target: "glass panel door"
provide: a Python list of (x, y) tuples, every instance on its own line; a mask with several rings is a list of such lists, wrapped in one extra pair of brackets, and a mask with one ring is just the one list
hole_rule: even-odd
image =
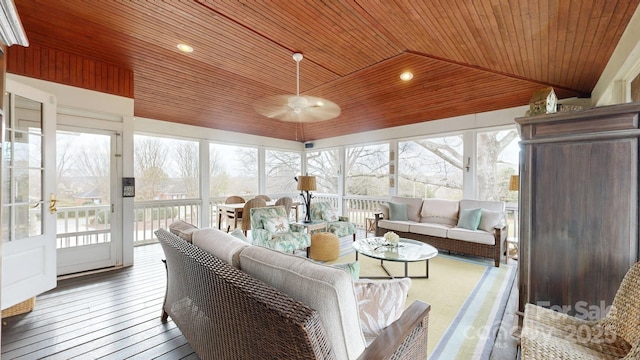
[(56, 246), (58, 254), (58, 275), (66, 274), (114, 266), (116, 262), (116, 245), (113, 241), (112, 232), (113, 206), (111, 191), (115, 175), (115, 162), (112, 150), (115, 146), (116, 134), (93, 131), (68, 131), (59, 129), (56, 136), (57, 156), (57, 190), (58, 194), (56, 228)]
[(46, 152), (47, 145), (54, 143), (55, 115), (56, 109), (55, 98), (49, 94), (12, 82), (7, 82), (7, 89), (10, 93), (5, 94), (4, 107), (5, 115), (2, 148), (2, 292), (1, 305), (4, 309), (37, 295), (56, 286), (55, 266), (56, 262), (54, 218), (56, 201), (53, 189), (55, 149)]

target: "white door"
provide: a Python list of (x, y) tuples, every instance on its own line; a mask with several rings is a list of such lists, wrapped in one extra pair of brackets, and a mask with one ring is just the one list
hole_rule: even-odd
[(112, 196), (117, 177), (115, 150), (117, 137), (115, 132), (59, 126), (56, 139), (57, 149), (57, 183), (58, 195), (56, 227), (57, 231), (57, 274), (62, 275), (104, 268), (113, 267), (118, 263), (116, 254), (121, 244), (113, 234), (113, 230), (117, 228), (116, 219), (116, 206)]
[(42, 293), (56, 286), (55, 213), (55, 154), (56, 98), (52, 95), (7, 79), (7, 91), (4, 104), (4, 129), (2, 151), (2, 277), (1, 308), (4, 309)]

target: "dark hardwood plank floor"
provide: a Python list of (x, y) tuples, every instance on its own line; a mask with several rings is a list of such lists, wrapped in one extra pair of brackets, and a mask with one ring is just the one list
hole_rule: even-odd
[[(199, 359), (171, 319), (166, 324), (160, 321), (166, 279), (164, 266), (161, 261), (163, 253), (159, 243), (136, 247), (134, 253), (135, 259), (133, 267), (88, 275), (71, 279), (59, 280), (56, 288), (37, 297), (35, 308), (29, 313), (3, 319), (0, 351), (2, 360), (15, 359), (183, 359), (195, 360)], [(507, 335), (502, 335), (496, 343), (490, 360), (515, 359), (515, 342)], [(510, 332), (516, 300), (510, 299), (504, 321), (505, 332)], [(350, 237), (340, 245), (343, 250), (352, 250)], [(364, 232), (359, 230), (358, 237), (364, 237)], [(517, 293), (515, 286), (513, 293)]]
[(127, 268), (59, 281), (57, 288), (37, 297), (35, 309), (30, 313), (3, 319), (1, 351), (2, 359), (127, 359), (199, 359), (170, 318), (167, 323), (161, 323), (160, 318), (166, 279), (161, 246), (154, 245), (135, 247), (135, 266)]

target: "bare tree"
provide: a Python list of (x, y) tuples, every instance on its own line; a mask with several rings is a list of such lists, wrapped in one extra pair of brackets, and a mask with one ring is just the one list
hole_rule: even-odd
[(162, 167), (166, 161), (168, 153), (168, 147), (158, 139), (144, 136), (135, 136), (134, 154), (135, 174), (137, 179), (136, 188), (136, 197), (141, 200), (149, 200), (153, 199), (160, 194), (162, 189), (167, 185), (168, 180), (168, 176)]
[[(462, 196), (462, 174), (466, 169), (466, 164), (463, 157), (462, 135), (439, 138), (401, 142), (399, 150), (399, 164), (400, 190), (402, 194), (413, 196), (433, 197), (444, 191), (452, 196)], [(506, 188), (504, 182), (508, 177), (502, 169), (499, 159), (502, 152), (517, 138), (516, 130), (478, 133), (477, 146), (478, 150), (476, 172), (479, 197), (483, 199), (503, 199), (509, 195), (504, 193)]]
[(338, 192), (338, 183), (340, 172), (339, 150), (335, 149), (327, 150), (307, 153), (307, 170), (310, 175), (316, 176), (318, 192), (331, 194)]
[(213, 193), (219, 196), (232, 194), (241, 195), (255, 194), (258, 187), (258, 154), (256, 148), (237, 146), (217, 145), (212, 147), (215, 151), (219, 150), (225, 154), (219, 156), (217, 163), (217, 169), (212, 175), (211, 186), (217, 190)]
[(284, 151), (267, 150), (265, 158), (266, 186), (266, 193), (278, 193), (296, 191), (296, 184), (294, 178), (296, 175), (300, 174), (301, 166), (301, 158), (300, 153), (296, 152)]
[(110, 151), (108, 145), (100, 144), (101, 145), (95, 144), (99, 146), (92, 146), (90, 151), (86, 147), (75, 154), (77, 159), (77, 165), (78, 169), (90, 185), (90, 189), (96, 192), (103, 201), (110, 201), (110, 175), (111, 171), (110, 164)]
[(382, 196), (388, 194), (389, 162), (389, 155), (388, 144), (383, 144), (379, 145), (372, 145), (347, 148), (346, 155), (347, 182), (346, 186), (348, 195), (357, 195)]
[(501, 173), (499, 168), (500, 164), (499, 157), (503, 150), (513, 142), (518, 136), (516, 130), (511, 130), (507, 132), (483, 132), (478, 134), (478, 148), (483, 150), (478, 152), (477, 167), (478, 191), (481, 199), (492, 200), (500, 200), (512, 195), (504, 192), (508, 190), (504, 183), (504, 179), (508, 179), (508, 175)]
[(76, 187), (75, 180), (78, 178), (73, 176), (73, 172), (76, 167), (76, 160), (73, 153), (73, 147), (68, 135), (62, 135), (58, 134), (56, 141), (56, 168), (57, 190), (57, 195), (61, 205), (67, 203), (71, 204)]
[(176, 160), (178, 167), (179, 175), (181, 179), (188, 197), (193, 198), (197, 197), (199, 193), (198, 189), (199, 181), (199, 165), (198, 144), (190, 141), (179, 141), (176, 146), (175, 153)]

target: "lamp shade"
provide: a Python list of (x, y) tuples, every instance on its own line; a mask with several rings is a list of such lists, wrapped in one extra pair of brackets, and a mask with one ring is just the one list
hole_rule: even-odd
[(298, 190), (311, 191), (315, 191), (316, 189), (316, 177), (314, 176), (299, 176), (298, 179)]
[(512, 191), (518, 191), (519, 189), (519, 175), (511, 175), (510, 177), (509, 186), (509, 190)]

